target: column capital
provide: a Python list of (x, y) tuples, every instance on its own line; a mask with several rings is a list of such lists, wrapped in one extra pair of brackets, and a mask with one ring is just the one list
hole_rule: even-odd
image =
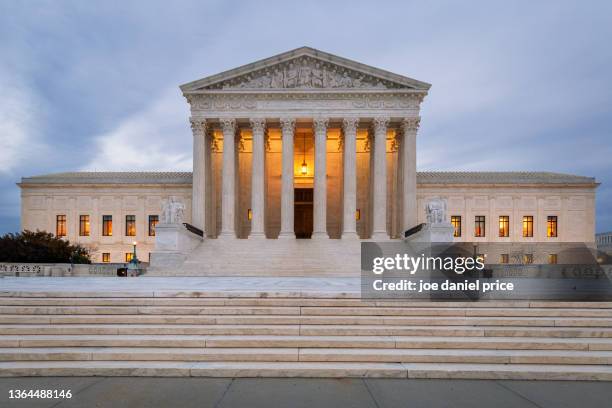
[(191, 117), (190, 120), (191, 128), (194, 135), (204, 135), (207, 129), (207, 124), (205, 119), (199, 119)]
[(224, 134), (229, 133), (234, 133), (236, 128), (236, 120), (233, 118), (221, 118), (220, 121), (221, 127)]
[(280, 118), (280, 123), (283, 134), (287, 133), (291, 133), (294, 131), (296, 122), (294, 118), (286, 117), (282, 117), (284, 118)]
[(359, 122), (360, 119), (357, 117), (345, 117), (343, 120), (343, 131), (346, 132), (356, 132)]
[(420, 120), (421, 118), (417, 116), (418, 117), (408, 118), (404, 118), (402, 121), (401, 126), (404, 132), (417, 132), (420, 124)]
[(382, 132), (386, 132), (390, 119), (388, 116), (376, 116), (378, 117), (374, 117), (372, 124), (373, 128), (376, 133)]
[(317, 117), (313, 118), (313, 125), (315, 133), (317, 133), (326, 132), (329, 121), (329, 117)]
[(253, 132), (265, 132), (266, 122), (265, 118), (250, 118), (249, 121)]

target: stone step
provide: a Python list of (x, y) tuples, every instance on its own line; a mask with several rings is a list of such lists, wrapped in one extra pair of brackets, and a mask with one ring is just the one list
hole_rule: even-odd
[(134, 305), (112, 306), (74, 305), (70, 306), (28, 305), (5, 305), (0, 307), (0, 315), (142, 315), (288, 315), (353, 317), (364, 316), (381, 316), (434, 317), (528, 317), (561, 318), (581, 317), (588, 318), (612, 318), (612, 309), (564, 308), (511, 308), (507, 309), (497, 308), (421, 307), (417, 308), (356, 306), (345, 307), (279, 306), (225, 306), (211, 305), (189, 306), (146, 306)]
[(226, 324), (271, 325), (275, 324), (290, 325), (294, 324), (311, 325), (355, 325), (359, 324), (368, 325), (393, 325), (416, 326), (428, 325), (459, 326), (518, 326), (561, 327), (612, 327), (612, 319), (596, 317), (589, 318), (575, 317), (546, 318), (542, 317), (464, 317), (412, 316), (408, 317), (396, 316), (306, 316), (278, 315), (165, 315), (132, 314), (72, 315), (40, 315), (0, 314), (0, 324), (42, 324), (46, 323), (57, 324), (141, 324), (145, 323), (154, 324)]
[(371, 335), (380, 336), (441, 336), (454, 337), (458, 336), (481, 337), (558, 338), (612, 338), (612, 328), (558, 328), (552, 327), (490, 326), (486, 327), (472, 326), (402, 326), (346, 325), (342, 326), (324, 325), (215, 325), (181, 324), (10, 324), (0, 325), (0, 332), (7, 335), (60, 334), (124, 334), (206, 335), (295, 335), (300, 334), (307, 336), (331, 335), (336, 336), (367, 336)]
[(34, 335), (0, 335), (0, 347), (8, 348), (27, 347), (173, 347), (244, 348), (355, 348), (438, 349), (509, 350), (562, 350), (585, 351), (612, 351), (612, 339), (563, 339), (541, 338), (485, 337), (404, 336), (309, 336), (287, 335), (187, 335), (165, 334), (116, 334), (112, 335), (70, 334), (53, 335), (38, 334)]
[(142, 314), (155, 315), (265, 315), (300, 315), (300, 307), (279, 307), (225, 306), (177, 306), (173, 307), (153, 306), (144, 306), (140, 307), (136, 306), (2, 306), (0, 309), (0, 314), (20, 315), (71, 315), (75, 314), (82, 315), (138, 315)]
[(473, 350), (439, 349), (435, 350), (425, 349), (378, 349), (274, 348), (212, 348), (114, 347), (104, 348), (82, 347), (76, 348), (61, 347), (57, 348), (0, 349), (0, 361), (188, 361), (237, 361), (241, 362), (262, 361), (268, 362), (289, 361), (324, 362), (449, 363), (492, 364), (549, 364), (608, 365), (612, 364), (612, 351), (562, 351), (540, 350), (536, 352), (528, 350)]
[(577, 380), (612, 381), (612, 367), (608, 365), (553, 365), (519, 364), (401, 363), (349, 363), (333, 362), (329, 363), (295, 362), (152, 362), (116, 361), (28, 361), (26, 362), (0, 362), (0, 377), (48, 376), (148, 376), (171, 377), (191, 376), (208, 377), (275, 377), (370, 378), (430, 378), (534, 380)]
[(236, 361), (240, 362), (263, 361), (268, 362), (291, 361), (298, 361), (298, 350), (294, 348), (203, 348), (194, 347), (165, 348), (159, 346), (155, 347), (110, 347), (106, 348), (84, 347), (24, 348), (20, 349), (0, 348), (0, 361), (85, 361), (89, 360), (114, 361)]

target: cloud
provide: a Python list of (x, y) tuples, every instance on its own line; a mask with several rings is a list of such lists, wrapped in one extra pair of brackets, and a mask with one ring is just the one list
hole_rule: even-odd
[(108, 132), (94, 136), (94, 146), (91, 150), (94, 154), (91, 160), (80, 170), (91, 171), (135, 171), (190, 170), (192, 166), (190, 129), (187, 119), (189, 115), (187, 104), (176, 87), (167, 90), (142, 110), (131, 115), (120, 122), (115, 128)]
[(42, 115), (37, 110), (37, 99), (34, 93), (18, 75), (10, 74), (0, 68), (0, 125), (0, 174), (9, 175), (17, 168), (40, 154), (46, 148), (37, 137), (40, 133)]

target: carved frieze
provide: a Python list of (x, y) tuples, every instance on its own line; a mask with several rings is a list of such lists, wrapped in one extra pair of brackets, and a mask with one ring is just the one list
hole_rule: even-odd
[(394, 89), (409, 88), (405, 86), (348, 68), (306, 56), (302, 56), (297, 58), (255, 71), (230, 79), (209, 85), (203, 89), (323, 89)]

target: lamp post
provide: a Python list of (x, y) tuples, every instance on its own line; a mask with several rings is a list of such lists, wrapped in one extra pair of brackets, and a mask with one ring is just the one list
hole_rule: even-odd
[(137, 244), (136, 240), (132, 243), (133, 245), (133, 253), (132, 258), (129, 263), (127, 267), (127, 275), (130, 276), (138, 276), (139, 272), (139, 262), (137, 258), (136, 248)]

